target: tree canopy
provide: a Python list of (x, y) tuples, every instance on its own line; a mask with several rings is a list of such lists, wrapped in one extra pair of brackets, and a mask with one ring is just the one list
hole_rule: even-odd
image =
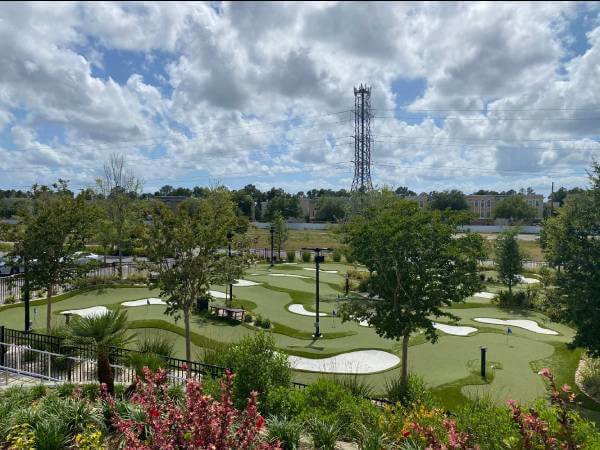
[(338, 197), (326, 196), (319, 199), (316, 218), (318, 221), (329, 222), (336, 222), (345, 218), (348, 213), (350, 208), (350, 204), (346, 199)]
[(403, 383), (407, 380), (408, 342), (411, 334), (422, 329), (429, 340), (435, 341), (437, 336), (432, 322), (435, 317), (454, 317), (442, 309), (466, 298), (476, 292), (480, 284), (477, 272), (477, 261), (484, 251), (481, 236), (471, 234), (455, 237), (458, 225), (466, 220), (465, 214), (420, 209), (417, 204), (385, 193), (377, 199), (367, 202), (361, 213), (355, 216), (343, 227), (341, 237), (352, 258), (365, 265), (371, 274), (368, 284), (369, 298), (349, 302), (341, 308), (344, 319), (366, 320), (373, 326), (378, 335), (391, 339), (402, 339), (403, 351)]
[(600, 273), (600, 163), (594, 163), (590, 177), (592, 189), (568, 196), (557, 215), (546, 220), (544, 228), (544, 240), (547, 260), (561, 268), (556, 274), (557, 294), (556, 299), (563, 311), (563, 318), (577, 327), (574, 343), (585, 348), (594, 356), (600, 357)]
[(522, 257), (517, 239), (517, 230), (506, 230), (498, 235), (495, 242), (496, 268), (501, 281), (508, 286), (510, 295), (512, 292), (512, 286), (518, 282), (521, 273), (523, 269), (522, 262)]
[(449, 190), (441, 192), (435, 192), (430, 193), (430, 199), (428, 204), (430, 209), (439, 210), (439, 211), (450, 210), (455, 211), (468, 210), (468, 204), (464, 194), (458, 190)]
[(535, 217), (537, 210), (528, 204), (526, 198), (522, 195), (513, 195), (502, 200), (495, 205), (494, 212), (494, 217), (508, 219), (511, 221), (517, 221), (531, 219)]

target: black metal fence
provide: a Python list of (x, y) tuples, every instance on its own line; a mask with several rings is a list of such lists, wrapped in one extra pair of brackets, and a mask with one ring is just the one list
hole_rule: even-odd
[[(24, 276), (21, 274), (3, 277), (0, 277), (0, 305), (8, 303), (19, 302), (22, 300), (24, 284)], [(82, 280), (95, 278), (101, 280), (116, 280), (119, 276), (119, 266), (116, 262), (91, 269), (81, 275)], [(128, 279), (137, 274), (145, 272), (136, 262), (124, 262), (121, 267), (122, 274), (121, 279)], [(68, 285), (54, 287), (54, 295), (59, 294), (67, 291), (77, 286), (77, 284), (66, 284)], [(42, 294), (38, 291), (34, 291), (33, 294)], [(36, 295), (32, 295), (33, 300)]]
[[(95, 345), (73, 346), (65, 338), (11, 329), (0, 325), (0, 366), (18, 372), (22, 372), (30, 376), (49, 379), (56, 381), (82, 382), (95, 380), (95, 370), (96, 350)], [(192, 362), (170, 357), (162, 357), (171, 378), (184, 380), (188, 373), (194, 376), (208, 376), (214, 378), (218, 378), (224, 375), (226, 368), (199, 362)], [(132, 355), (141, 353), (135, 350), (117, 347), (113, 347), (109, 355), (111, 364), (123, 370), (117, 370), (118, 382), (132, 383), (136, 375), (129, 361)]]

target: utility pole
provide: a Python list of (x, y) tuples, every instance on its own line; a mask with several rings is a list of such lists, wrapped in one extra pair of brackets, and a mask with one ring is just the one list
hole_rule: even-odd
[(315, 294), (316, 304), (316, 318), (314, 326), (315, 326), (315, 332), (313, 336), (316, 340), (322, 336), (320, 332), (320, 305), (319, 280), (320, 264), (324, 262), (324, 257), (321, 252), (330, 250), (327, 248), (321, 248), (317, 247), (315, 248), (302, 248), (302, 250), (311, 251), (315, 253), (315, 257), (314, 258), (316, 266), (316, 290)]
[(27, 333), (31, 331), (30, 310), (30, 298), (29, 275), (28, 259), (26, 256), (24, 259), (24, 276), (23, 295), (23, 299), (25, 310), (25, 324), (24, 331)]
[(270, 263), (270, 264), (271, 269), (274, 265), (274, 239), (275, 229), (273, 225), (271, 225), (270, 228), (271, 244)]
[(552, 182), (551, 189), (551, 217), (554, 216), (554, 182)]
[[(232, 231), (228, 231), (227, 235), (228, 245), (228, 258), (231, 258), (232, 254), (232, 250), (231, 247), (233, 236), (234, 236)], [(233, 298), (232, 290), (233, 286), (233, 283), (230, 283), (229, 288), (229, 301), (232, 302)]]

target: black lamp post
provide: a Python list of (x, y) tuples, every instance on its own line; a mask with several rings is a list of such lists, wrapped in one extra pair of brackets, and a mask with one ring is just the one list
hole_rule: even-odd
[(28, 261), (27, 257), (24, 257), (23, 264), (24, 262), (24, 276), (23, 295), (23, 299), (25, 310), (25, 325), (24, 329), (26, 333), (31, 331), (30, 308), (30, 297)]
[(274, 240), (275, 228), (272, 224), (270, 228), (271, 244), (270, 263), (270, 267), (273, 267), (274, 265)]
[(320, 264), (324, 262), (324, 256), (320, 254), (323, 251), (328, 251), (328, 248), (317, 248), (303, 248), (302, 250), (312, 251), (315, 253), (316, 275), (316, 293), (315, 291), (316, 309), (315, 332), (313, 336), (315, 338), (321, 338), (320, 327), (320, 304), (319, 283)]
[[(230, 259), (232, 255), (231, 246), (233, 237), (233, 233), (232, 231), (228, 231), (227, 235), (228, 243), (228, 256)], [(232, 291), (233, 285), (234, 284), (230, 283), (229, 288), (229, 297), (230, 303), (232, 300)]]

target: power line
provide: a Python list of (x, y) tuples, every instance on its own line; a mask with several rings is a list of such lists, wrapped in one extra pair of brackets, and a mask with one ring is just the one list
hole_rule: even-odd
[(465, 109), (459, 108), (438, 108), (420, 109), (422, 108), (415, 109), (408, 107), (399, 107), (397, 108), (379, 109), (375, 109), (375, 111), (398, 111), (399, 109), (411, 112), (446, 112), (444, 111), (453, 112), (484, 112), (488, 113), (493, 112), (517, 112), (540, 111), (574, 111), (595, 112), (600, 111), (600, 107), (594, 108), (493, 108), (489, 109), (485, 108), (469, 108)]
[[(551, 118), (547, 117), (543, 118), (509, 117), (481, 116), (483, 117), (457, 116), (428, 116), (424, 118), (436, 120), (474, 120), (519, 121), (600, 121), (600, 117), (570, 118)], [(405, 120), (420, 120), (425, 117), (419, 116), (406, 116), (398, 115), (401, 117), (395, 116), (375, 116), (375, 118), (382, 119), (397, 119), (401, 118)]]

